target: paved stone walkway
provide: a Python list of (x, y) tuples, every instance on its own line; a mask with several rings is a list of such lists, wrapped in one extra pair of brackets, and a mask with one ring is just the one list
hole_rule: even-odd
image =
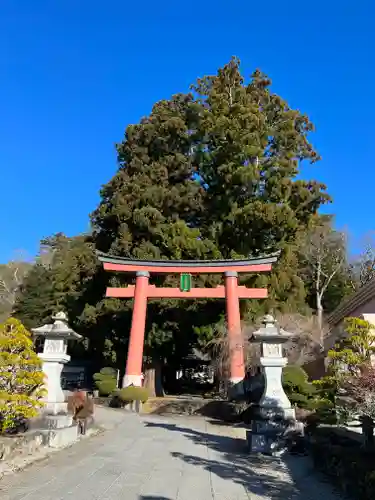
[(338, 499), (327, 484), (321, 482), (313, 473), (305, 458), (296, 458), (285, 463), (274, 459), (258, 459), (246, 453), (243, 440), (239, 439), (236, 429), (211, 424), (203, 419), (183, 417), (168, 418), (148, 417), (126, 414), (120, 421), (117, 414), (116, 427), (102, 434), (80, 442), (72, 447), (53, 454), (50, 458), (30, 466), (22, 472), (3, 478), (0, 482), (0, 500), (64, 500), (77, 498), (81, 500), (234, 500), (318, 500), (334, 500)]

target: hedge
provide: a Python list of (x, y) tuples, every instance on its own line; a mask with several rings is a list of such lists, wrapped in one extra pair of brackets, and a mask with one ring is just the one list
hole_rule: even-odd
[(365, 450), (361, 447), (361, 443), (353, 439), (346, 437), (337, 435), (334, 431), (326, 428), (318, 428), (314, 432), (311, 438), (310, 447), (311, 454), (316, 468), (328, 476), (333, 483), (346, 494), (356, 500), (375, 500), (375, 449), (369, 450)]

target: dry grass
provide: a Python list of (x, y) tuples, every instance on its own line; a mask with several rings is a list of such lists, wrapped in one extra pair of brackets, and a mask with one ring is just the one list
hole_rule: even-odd
[[(322, 335), (316, 316), (305, 316), (297, 313), (293, 314), (282, 314), (276, 313), (275, 316), (279, 327), (293, 334), (292, 338), (285, 346), (285, 354), (290, 364), (301, 366), (315, 359), (321, 351), (322, 347), (320, 342)], [(260, 351), (260, 345), (253, 342), (252, 339), (253, 334), (261, 325), (261, 321), (251, 324), (247, 323), (243, 323), (242, 330), (236, 345), (230, 345), (227, 333), (227, 328), (226, 324), (220, 324), (217, 328), (214, 338), (210, 343), (208, 347), (210, 351), (214, 366), (217, 374), (221, 380), (228, 380), (230, 373), (230, 367), (231, 351), (238, 348), (238, 343), (243, 347), (246, 370), (251, 373), (255, 371), (259, 367)], [(323, 336), (328, 332), (325, 328)]]

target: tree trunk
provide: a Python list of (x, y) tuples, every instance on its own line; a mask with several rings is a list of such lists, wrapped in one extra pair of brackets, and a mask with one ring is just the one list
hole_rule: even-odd
[(164, 393), (162, 381), (162, 374), (161, 365), (160, 361), (155, 360), (151, 364), (146, 366), (145, 374), (144, 385), (148, 390), (150, 397), (163, 397)]
[(316, 294), (317, 318), (320, 337), (320, 343), (323, 348), (323, 312), (322, 299), (321, 295), (318, 291)]
[(362, 431), (364, 439), (363, 445), (365, 449), (372, 449), (374, 446), (374, 421), (370, 417), (364, 416), (362, 419)]

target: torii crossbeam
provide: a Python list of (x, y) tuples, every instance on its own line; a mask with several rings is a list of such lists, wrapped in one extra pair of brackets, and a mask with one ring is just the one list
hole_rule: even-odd
[[(146, 261), (112, 256), (102, 253), (97, 254), (106, 271), (136, 273), (136, 284), (120, 288), (107, 287), (106, 297), (129, 298), (134, 298), (132, 321), (125, 375), (123, 381), (123, 387), (130, 385), (141, 386), (142, 380), (142, 366), (147, 304), (147, 298), (171, 298), (188, 299), (211, 298), (225, 298), (226, 302), (227, 321), (230, 350), (230, 381), (232, 385), (241, 385), (245, 375), (245, 368), (240, 316), (239, 299), (263, 299), (267, 297), (267, 289), (263, 288), (256, 289), (238, 285), (238, 273), (258, 273), (271, 271), (273, 263), (277, 261), (278, 255), (243, 260), (187, 261), (158, 261), (154, 260)], [(224, 275), (224, 285), (213, 288), (190, 288), (186, 290), (173, 287), (157, 287), (149, 283), (150, 273), (159, 274), (190, 275), (218, 273)]]

